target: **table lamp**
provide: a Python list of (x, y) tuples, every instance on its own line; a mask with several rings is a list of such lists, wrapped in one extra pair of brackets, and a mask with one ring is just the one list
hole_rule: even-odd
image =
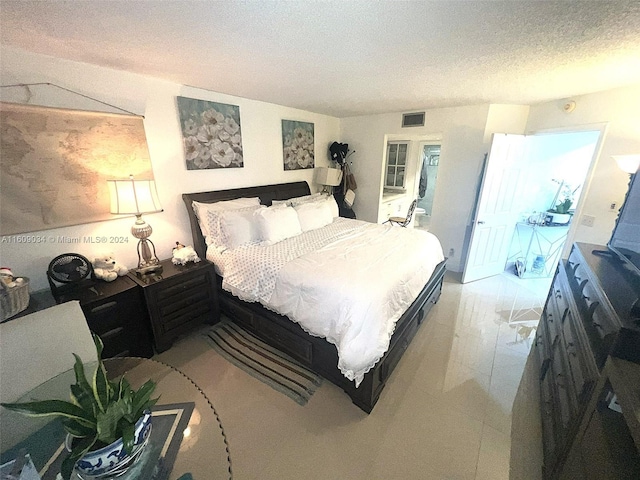
[(616, 155), (612, 156), (617, 163), (618, 167), (625, 172), (631, 175), (636, 174), (640, 166), (640, 154), (631, 154), (627, 155)]
[(314, 181), (315, 183), (323, 186), (322, 193), (330, 194), (331, 190), (329, 187), (339, 186), (342, 178), (342, 170), (334, 168), (322, 167), (317, 167), (314, 172), (315, 176)]
[(136, 220), (130, 231), (134, 237), (139, 239), (137, 250), (139, 262), (136, 272), (139, 276), (151, 273), (159, 273), (163, 271), (155, 252), (155, 246), (148, 237), (152, 234), (152, 227), (142, 218), (143, 214), (158, 212), (162, 211), (158, 197), (154, 180), (135, 180), (131, 175), (128, 180), (108, 180), (111, 202), (110, 212), (118, 215), (132, 214), (136, 216)]

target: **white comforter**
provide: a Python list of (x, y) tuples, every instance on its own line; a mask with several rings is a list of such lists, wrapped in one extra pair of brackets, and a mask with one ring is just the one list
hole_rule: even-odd
[(430, 277), (436, 265), (444, 259), (441, 245), (434, 235), (422, 231), (338, 218), (330, 225), (269, 246), (247, 245), (223, 252), (210, 251), (206, 256), (216, 263), (224, 276), (222, 287), (243, 300), (262, 303), (266, 307), (295, 321), (308, 333), (325, 338), (337, 347), (339, 360), (338, 367), (345, 376), (359, 385), (365, 375), (387, 351), (397, 320), (416, 298)]

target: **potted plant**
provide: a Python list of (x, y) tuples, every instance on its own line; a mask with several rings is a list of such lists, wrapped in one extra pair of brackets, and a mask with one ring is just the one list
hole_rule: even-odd
[[(558, 224), (568, 224), (571, 219), (571, 215), (570, 211), (573, 201), (574, 196), (579, 187), (573, 189), (563, 180), (561, 181), (553, 179), (553, 181), (559, 184), (559, 187), (555, 197), (551, 205), (556, 205), (546, 211), (551, 217), (551, 223)], [(558, 199), (562, 196), (561, 200)]]
[(572, 199), (566, 196), (562, 201), (557, 204), (554, 209), (549, 209), (548, 212), (552, 214), (552, 223), (559, 224), (565, 224), (569, 222), (571, 218), (569, 211), (572, 205)]
[(107, 473), (121, 473), (138, 457), (147, 441), (151, 431), (151, 418), (150, 409), (158, 399), (150, 399), (156, 385), (150, 379), (136, 391), (131, 388), (127, 380), (123, 377), (116, 383), (108, 380), (102, 358), (103, 343), (95, 333), (93, 337), (97, 352), (98, 364), (91, 381), (87, 380), (81, 358), (74, 353), (75, 361), (74, 368), (76, 383), (70, 386), (70, 402), (59, 400), (49, 400), (24, 403), (1, 403), (3, 407), (30, 416), (61, 416), (64, 428), (67, 433), (66, 447), (71, 452), (62, 464), (61, 473), (65, 480), (70, 478), (74, 467), (81, 473), (92, 476), (103, 475)]

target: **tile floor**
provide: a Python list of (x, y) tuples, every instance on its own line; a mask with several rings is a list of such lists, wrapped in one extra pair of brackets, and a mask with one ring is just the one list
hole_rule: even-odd
[(371, 415), (367, 415), (352, 404), (346, 394), (328, 382), (322, 385), (305, 407), (300, 406), (224, 361), (195, 333), (177, 342), (174, 347), (156, 358), (179, 368), (196, 382), (213, 402), (224, 426), (230, 447), (234, 480), (261, 479), (470, 479), (540, 479), (540, 430), (535, 377), (524, 370), (535, 328), (551, 279), (522, 280), (506, 273), (462, 286), (454, 275), (447, 274), (442, 296), (421, 328), (399, 364)]

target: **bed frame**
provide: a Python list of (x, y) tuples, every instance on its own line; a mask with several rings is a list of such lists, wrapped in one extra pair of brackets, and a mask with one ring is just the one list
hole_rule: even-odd
[[(439, 264), (418, 297), (397, 322), (395, 331), (391, 339), (389, 349), (378, 363), (366, 375), (358, 388), (337, 369), (338, 359), (336, 347), (322, 338), (309, 335), (297, 324), (285, 317), (268, 310), (258, 303), (247, 303), (221, 289), (222, 279), (218, 276), (217, 281), (221, 311), (234, 321), (255, 334), (274, 347), (290, 355), (304, 365), (343, 389), (351, 398), (354, 404), (369, 414), (377, 401), (388, 379), (431, 308), (437, 301), (440, 295), (445, 269), (445, 260)], [(193, 236), (194, 248), (201, 258), (206, 258), (206, 244), (192, 206), (193, 201), (208, 203), (244, 197), (260, 197), (262, 204), (269, 206), (273, 200), (282, 200), (310, 194), (310, 187), (305, 181), (218, 191), (184, 194), (182, 196), (187, 208)]]

